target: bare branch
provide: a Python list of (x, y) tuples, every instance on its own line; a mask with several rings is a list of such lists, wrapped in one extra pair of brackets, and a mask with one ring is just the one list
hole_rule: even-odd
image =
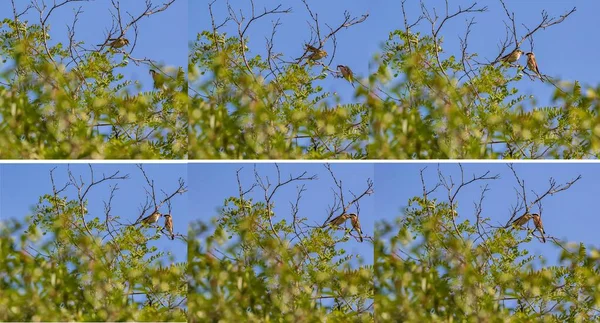
[(549, 187), (544, 193), (540, 194), (533, 191), (532, 192), (536, 197), (532, 202), (528, 202), (525, 182), (518, 174), (513, 164), (506, 165), (511, 170), (516, 181), (521, 191), (517, 191), (517, 205), (513, 207), (512, 215), (507, 222), (506, 226), (508, 226), (517, 215), (521, 215), (518, 212), (525, 208), (524, 213), (529, 213), (532, 206), (537, 205), (539, 209), (540, 214), (542, 210), (542, 200), (547, 197), (566, 190), (583, 177), (579, 174), (576, 178), (559, 185), (554, 178), (549, 178)]
[[(330, 164), (326, 164), (323, 166), (327, 169), (331, 176), (337, 189), (336, 191), (332, 189), (333, 197), (333, 204), (329, 208), (328, 215), (327, 217), (321, 226), (323, 226), (331, 220), (334, 215), (338, 216), (347, 213), (351, 206), (354, 205), (356, 206), (361, 199), (374, 193), (373, 186), (373, 182), (371, 179), (367, 179), (367, 187), (361, 193), (357, 195), (350, 191), (348, 192), (355, 197), (351, 201), (346, 204), (344, 197), (344, 190), (343, 185), (341, 180), (338, 180), (332, 169)], [(359, 215), (358, 208), (356, 214)]]
[(554, 25), (562, 23), (565, 19), (576, 11), (576, 7), (574, 7), (569, 11), (558, 17), (549, 17), (548, 13), (543, 9), (541, 14), (542, 18), (540, 23), (536, 27), (532, 29), (523, 24), (527, 32), (523, 37), (518, 38), (516, 29), (515, 14), (509, 11), (504, 0), (499, 0), (503, 8), (506, 15), (510, 22), (510, 26), (505, 22), (507, 33), (511, 33), (511, 37), (510, 41), (506, 40), (503, 42), (501, 51), (492, 64), (499, 61), (500, 57), (502, 57), (510, 42), (514, 42), (514, 49), (520, 48), (521, 44), (527, 39), (529, 40), (533, 51), (533, 35), (541, 29), (545, 29)]

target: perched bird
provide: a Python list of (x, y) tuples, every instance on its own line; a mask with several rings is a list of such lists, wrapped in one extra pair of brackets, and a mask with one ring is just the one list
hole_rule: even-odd
[(336, 217), (333, 219), (328, 223), (331, 226), (339, 226), (344, 223), (347, 219), (351, 217), (351, 215), (345, 213), (341, 215)]
[(318, 50), (320, 51), (313, 53), (306, 57), (310, 60), (315, 61), (322, 59), (328, 55), (326, 51), (322, 50)]
[(112, 48), (116, 49), (121, 48), (127, 45), (129, 45), (129, 40), (123, 37), (120, 37), (115, 39), (113, 38), (109, 38), (107, 41), (108, 43), (97, 45), (98, 46), (102, 46), (106, 45)]
[(362, 236), (363, 232), (362, 232), (359, 220), (357, 215), (355, 214), (350, 214), (351, 220), (352, 225), (354, 229), (358, 233), (360, 241), (361, 242), (363, 242), (363, 238)]
[(529, 69), (537, 74), (537, 76), (541, 78), (541, 73), (539, 72), (538, 65), (536, 61), (534, 53), (531, 52), (526, 54), (527, 58), (527, 65)]
[(510, 53), (501, 58), (500, 61), (508, 63), (513, 63), (517, 61), (521, 56), (521, 55), (525, 53), (519, 49), (515, 49)]
[(314, 53), (319, 52), (319, 49), (311, 45), (307, 44), (305, 44), (305, 49)]
[(150, 215), (146, 217), (139, 222), (140, 223), (148, 225), (155, 223), (158, 221), (161, 215), (157, 210)]
[(152, 69), (150, 69), (149, 72), (151, 75), (153, 79), (154, 83), (154, 88), (157, 89), (164, 89), (165, 87), (165, 80), (164, 76)]
[(341, 65), (337, 65), (337, 68), (340, 72), (343, 78), (344, 78), (351, 83), (354, 88), (353, 79), (353, 73), (351, 69), (347, 66)]
[(532, 217), (532, 215), (528, 213), (525, 213), (525, 214), (521, 216), (512, 222), (512, 225), (515, 226), (522, 226), (526, 224)]
[(173, 227), (173, 222), (172, 217), (170, 214), (166, 214), (164, 215), (165, 219), (164, 228), (168, 229), (167, 230), (171, 235), (171, 239), (174, 240)]
[(313, 46), (306, 44), (305, 46), (306, 50), (312, 52), (306, 57), (310, 60), (314, 61), (319, 60), (327, 56), (329, 54), (324, 50), (323, 50), (316, 48)]
[(546, 240), (544, 236), (545, 232), (543, 226), (542, 219), (541, 221), (541, 216), (538, 214), (532, 214), (535, 226), (537, 228), (541, 235), (542, 239), (545, 244)]

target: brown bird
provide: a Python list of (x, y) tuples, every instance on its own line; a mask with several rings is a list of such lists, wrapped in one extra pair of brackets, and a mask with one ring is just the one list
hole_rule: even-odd
[(316, 61), (321, 59), (327, 56), (328, 54), (327, 52), (323, 50), (318, 50), (320, 51), (310, 54), (307, 58), (312, 61)]
[(531, 52), (526, 54), (527, 58), (527, 65), (530, 70), (536, 73), (539, 78), (542, 79), (541, 74), (539, 71), (538, 65), (536, 61), (534, 53)]
[(521, 216), (512, 222), (512, 225), (515, 226), (522, 226), (526, 224), (532, 217), (532, 215), (528, 213), (525, 213), (525, 214)]
[(312, 53), (307, 56), (306, 56), (309, 60), (314, 61), (319, 60), (327, 56), (329, 54), (324, 50), (322, 50), (308, 44), (305, 45), (306, 50), (311, 52)]
[(159, 219), (161, 215), (157, 210), (150, 215), (146, 217), (139, 222), (140, 223), (147, 225), (149, 225), (157, 222)]
[(319, 49), (311, 45), (307, 44), (305, 44), (305, 49), (314, 53), (319, 51)]
[(149, 72), (151, 75), (153, 79), (154, 83), (154, 88), (157, 89), (165, 89), (165, 79), (163, 75), (156, 71), (152, 69), (150, 69)]
[(333, 219), (328, 223), (331, 226), (339, 226), (345, 222), (351, 215), (345, 213)]
[(546, 240), (544, 236), (545, 232), (543, 226), (542, 219), (541, 221), (541, 216), (538, 214), (532, 214), (535, 226), (537, 228), (541, 235), (542, 239), (545, 244)]
[(500, 61), (508, 63), (513, 63), (517, 61), (521, 56), (521, 55), (525, 53), (519, 49), (515, 49), (510, 53), (504, 56), (500, 59)]
[(354, 88), (353, 79), (353, 73), (351, 69), (347, 66), (341, 65), (337, 65), (337, 68), (340, 72), (343, 78), (344, 78), (351, 83), (351, 84)]
[(361, 242), (363, 242), (362, 232), (359, 220), (357, 215), (355, 214), (350, 214), (351, 220), (352, 225), (354, 229), (358, 233), (360, 241)]
[(164, 215), (165, 219), (164, 228), (166, 228), (169, 233), (171, 234), (171, 240), (174, 240), (173, 227), (173, 222), (172, 217), (170, 214), (166, 214)]
[(125, 38), (124, 37), (120, 37), (115, 39), (113, 38), (109, 38), (107, 41), (108, 43), (97, 45), (98, 46), (102, 46), (106, 45), (112, 48), (116, 49), (121, 48), (127, 45), (129, 45), (129, 41)]

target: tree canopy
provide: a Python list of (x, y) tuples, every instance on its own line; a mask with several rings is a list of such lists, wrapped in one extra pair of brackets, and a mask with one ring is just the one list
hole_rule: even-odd
[[(85, 10), (90, 5), (79, 1), (69, 0), (48, 5), (43, 1), (12, 1), (12, 17), (3, 17), (0, 27), (0, 56), (3, 60), (0, 69), (0, 158), (49, 159), (162, 158), (179, 159), (187, 156), (187, 81), (183, 67), (161, 66), (158, 59), (138, 56), (136, 50), (140, 22), (169, 10), (174, 0), (156, 5), (149, 1), (131, 11), (123, 8), (120, 1), (112, 1), (106, 10), (110, 11), (112, 21), (106, 21), (107, 29), (105, 37), (98, 45), (81, 40), (87, 32), (79, 30)], [(125, 76), (122, 70), (131, 65), (145, 66), (157, 72), (161, 84), (150, 91), (141, 91), (142, 83)], [(67, 35), (55, 33), (50, 24), (55, 14), (70, 7), (74, 10), (73, 19), (67, 26)], [(111, 46), (115, 41), (125, 39), (127, 46)], [(38, 16), (40, 20), (31, 22), (26, 19)]]
[[(98, 175), (91, 165), (89, 174), (78, 174), (69, 170), (66, 180), (51, 173), (52, 191), (39, 197), (39, 201), (32, 209), (32, 213), (25, 222), (19, 220), (19, 215), (11, 215), (10, 220), (5, 220), (9, 215), (4, 214), (0, 229), (0, 320), (9, 321), (185, 321), (187, 293), (186, 262), (175, 262), (174, 257), (159, 249), (154, 243), (163, 239), (186, 246), (188, 241), (185, 235), (177, 234), (175, 240), (170, 240), (161, 224), (146, 225), (138, 223), (142, 217), (162, 208), (170, 209), (174, 197), (184, 194), (187, 189), (182, 179), (172, 184), (174, 188), (158, 187), (140, 165), (138, 174), (146, 182), (147, 198), (140, 208), (139, 219), (132, 225), (114, 208), (113, 201), (120, 196), (119, 185), (131, 176), (120, 172)], [(88, 210), (91, 195), (108, 197), (104, 202), (104, 210)], [(184, 220), (184, 214), (174, 215), (180, 220)], [(153, 193), (163, 189), (164, 196)]]
[[(281, 322), (313, 322), (318, 321), (347, 322), (373, 322), (373, 263), (346, 249), (349, 240), (359, 241), (359, 237), (350, 224), (331, 227), (327, 225), (334, 217), (354, 210), (360, 217), (360, 202), (368, 198), (373, 192), (372, 179), (365, 178), (365, 185), (361, 192), (355, 192), (355, 196), (341, 185), (341, 179), (331, 170), (333, 197), (330, 201), (328, 211), (316, 226), (312, 224), (313, 217), (303, 216), (302, 198), (311, 188), (310, 182), (325, 180), (307, 173), (287, 174), (277, 167), (277, 180), (272, 180), (255, 169), (256, 181), (249, 183), (241, 181), (238, 173), (239, 196), (226, 197), (217, 217), (211, 222), (200, 221), (194, 224), (190, 233), (189, 264), (191, 279), (188, 306), (192, 322), (212, 321)], [(296, 199), (288, 201), (278, 197), (283, 189), (298, 183)], [(275, 203), (290, 205), (290, 212), (283, 214), (274, 210)], [(372, 243), (372, 233), (364, 232), (364, 243)], [(365, 222), (371, 220), (362, 216)]]
[[(593, 158), (598, 157), (600, 140), (598, 121), (600, 87), (582, 85), (576, 81), (571, 83), (535, 72), (526, 66), (501, 59), (518, 48), (534, 51), (535, 37), (542, 33), (552, 33), (555, 26), (574, 16), (577, 9), (569, 8), (561, 15), (551, 16), (540, 7), (541, 16), (535, 24), (523, 24), (506, 3), (500, 0), (503, 9), (495, 13), (505, 18), (506, 38), (500, 42), (497, 58), (486, 61), (470, 49), (472, 29), (480, 15), (488, 11), (488, 7), (475, 3), (466, 7), (446, 3), (446, 8), (437, 8), (422, 1), (420, 15), (409, 14), (404, 9), (406, 1), (402, 1), (403, 28), (389, 31), (389, 35), (371, 35), (385, 43), (369, 62), (369, 75), (354, 75), (351, 81), (355, 88), (352, 99), (343, 101), (339, 93), (325, 90), (320, 81), (349, 77), (343, 75), (336, 56), (342, 34), (351, 33), (369, 18), (369, 14), (352, 15), (341, 8), (327, 20), (304, 1), (298, 5), (272, 5), (259, 9), (254, 5), (228, 4), (226, 10), (224, 1), (208, 2), (210, 27), (199, 32), (190, 50), (190, 80), (192, 97), (190, 121), (190, 156), (197, 158), (313, 158), (322, 159), (503, 158)], [(304, 13), (308, 28), (297, 29), (299, 43), (296, 49), (278, 47), (277, 33), (292, 11)], [(464, 34), (460, 36), (460, 51), (448, 50), (442, 35), (445, 27), (455, 19), (468, 19)], [(541, 98), (530, 95), (516, 85), (522, 80), (544, 83), (555, 90), (552, 98)], [(263, 20), (271, 19), (273, 29), (265, 35), (251, 31)], [(537, 101), (551, 100), (550, 106), (538, 106)]]
[[(489, 172), (471, 175), (461, 167), (462, 178), (454, 179), (438, 169), (439, 180), (432, 182), (423, 179), (424, 168), (421, 173), (423, 194), (409, 199), (402, 215), (395, 221), (379, 221), (375, 249), (376, 263), (375, 286), (376, 317), (382, 321), (421, 322), (425, 321), (506, 322), (594, 322), (600, 320), (600, 293), (596, 287), (600, 282), (600, 251), (595, 247), (586, 247), (581, 243), (564, 241), (551, 234), (543, 237), (533, 224), (513, 225), (514, 220), (524, 214), (542, 213), (544, 202), (549, 196), (562, 193), (578, 182), (581, 176), (561, 184), (551, 179), (544, 190), (533, 189), (524, 182), (514, 168), (516, 201), (511, 207), (510, 218), (498, 225), (488, 217), (491, 212), (484, 205), (487, 194), (493, 188), (498, 176)], [(559, 249), (559, 257), (552, 266), (544, 256), (533, 254), (529, 249), (531, 241), (547, 241)], [(459, 201), (462, 205), (474, 202), (474, 215), (457, 212)], [(479, 196), (464, 193), (468, 188), (480, 184)]]
[[(372, 18), (368, 13), (351, 14), (342, 8), (324, 18), (306, 0), (292, 5), (269, 5), (261, 10), (249, 5), (212, 1), (205, 4), (210, 18), (204, 29), (192, 31), (196, 35), (188, 48), (189, 66), (164, 66), (152, 57), (139, 57), (136, 52), (140, 23), (169, 10), (175, 0), (155, 5), (152, 0), (134, 10), (123, 10), (118, 0), (109, 4), (112, 21), (99, 45), (82, 41), (78, 28), (86, 3), (70, 0), (46, 7), (37, 1), (12, 3), (12, 15), (3, 18), (0, 30), (2, 65), (0, 69), (0, 141), (2, 158), (189, 158), (205, 159), (244, 158), (301, 159), (524, 158), (597, 158), (599, 150), (599, 85), (565, 81), (529, 68), (526, 64), (501, 59), (518, 48), (533, 52), (538, 35), (554, 32), (556, 26), (577, 15), (576, 8), (566, 8), (563, 13), (549, 14), (540, 7), (541, 17), (532, 24), (530, 17), (518, 17), (506, 2), (494, 14), (505, 17), (506, 38), (498, 41), (498, 57), (485, 59), (471, 49), (473, 28), (489, 7), (480, 5), (436, 7), (423, 2), (419, 14), (404, 10), (405, 1), (401, 1), (403, 27), (372, 37), (381, 39), (382, 47), (363, 62), (369, 71), (360, 75), (337, 59), (341, 40)], [(302, 12), (309, 28), (303, 28), (297, 49), (278, 46), (278, 31), (292, 12)], [(145, 66), (152, 73), (153, 90), (141, 90), (143, 85), (120, 71), (132, 65)], [(54, 14), (69, 7), (76, 9), (65, 35), (55, 33), (50, 23)], [(442, 35), (449, 24), (458, 19), (468, 19), (458, 47)], [(520, 85), (523, 81), (542, 82), (555, 91), (549, 98), (531, 94)], [(349, 93), (326, 90), (322, 83), (334, 80), (349, 83), (354, 89)], [(272, 18), (272, 30), (266, 34), (254, 32), (254, 26)], [(26, 19), (40, 16), (33, 23)]]

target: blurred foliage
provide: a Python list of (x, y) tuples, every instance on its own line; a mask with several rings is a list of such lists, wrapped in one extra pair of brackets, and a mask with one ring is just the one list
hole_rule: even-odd
[(366, 143), (368, 136), (368, 109), (363, 99), (351, 104), (341, 104), (338, 94), (325, 92), (322, 88), (314, 83), (327, 77), (331, 70), (320, 63), (306, 62), (299, 64), (286, 64), (275, 72), (267, 60), (258, 55), (250, 59), (245, 58), (239, 39), (221, 34), (205, 31), (198, 34), (198, 38), (190, 50), (189, 76), (193, 92), (190, 108), (190, 156), (194, 158), (259, 158), (282, 159), (310, 158), (319, 159), (340, 158), (349, 159), (366, 158)]
[(343, 249), (343, 243), (352, 238), (347, 228), (342, 237), (333, 230), (308, 225), (306, 218), (271, 213), (264, 202), (238, 197), (226, 198), (220, 216), (209, 223), (200, 221), (193, 223), (189, 234), (188, 257), (190, 280), (188, 306), (189, 322), (373, 322), (373, 266), (363, 264), (364, 259)]
[[(87, 201), (74, 200), (60, 195), (48, 194), (41, 196), (32, 216), (28, 218), (26, 223), (10, 220), (0, 222), (0, 321), (185, 321), (186, 316), (185, 303), (187, 295), (186, 263), (175, 263), (171, 256), (148, 245), (150, 241), (168, 238), (157, 229), (118, 225), (118, 216), (107, 222), (98, 217), (91, 217), (87, 209)], [(170, 265), (164, 267), (160, 264), (167, 258)]]
[(195, 158), (348, 159), (434, 159), (465, 158), (478, 159), (595, 158), (600, 155), (600, 87), (585, 87), (576, 82), (568, 83), (546, 77), (546, 86), (556, 88), (549, 106), (539, 106), (537, 102), (547, 99), (525, 94), (523, 84), (541, 82), (521, 65), (475, 63), (476, 53), (445, 53), (442, 38), (404, 30), (391, 31), (382, 49), (370, 64), (371, 75), (358, 75), (352, 103), (341, 104), (338, 94), (325, 91), (318, 83), (323, 80), (339, 77), (329, 59), (316, 62), (282, 60), (286, 53), (274, 52), (268, 45), (269, 55), (258, 54), (262, 48), (249, 48), (250, 37), (229, 36), (217, 28), (200, 32), (190, 49), (190, 75), (192, 102), (190, 106), (190, 155)]
[(493, 226), (488, 217), (470, 220), (456, 213), (457, 204), (422, 196), (411, 198), (404, 214), (392, 223), (385, 221), (377, 223), (375, 251), (376, 318), (381, 322), (599, 322), (600, 315), (600, 250), (594, 248), (590, 250), (580, 243), (567, 243), (554, 238), (547, 240), (562, 249), (556, 265), (548, 265), (545, 257), (530, 254), (526, 243), (538, 240), (532, 228), (523, 235), (517, 233), (521, 230)]
[[(485, 65), (467, 74), (460, 58), (450, 54), (445, 54), (432, 37), (410, 32), (396, 31), (391, 33), (378, 62), (377, 73), (371, 76), (372, 88), (389, 88), (390, 97), (384, 100), (375, 99), (368, 101), (372, 109), (373, 142), (369, 147), (369, 154), (377, 153), (380, 158), (479, 158), (590, 158), (600, 156), (600, 87), (583, 89), (579, 83), (569, 84), (550, 79), (546, 79), (547, 86), (557, 86), (550, 106), (540, 107), (535, 104), (540, 98), (523, 94), (514, 86), (525, 81), (541, 81), (529, 77), (521, 66), (515, 68), (504, 65)], [(448, 57), (437, 62), (442, 53)], [(398, 78), (402, 79), (394, 84), (389, 83)], [(461, 75), (466, 81), (459, 82)]]
[(130, 64), (128, 53), (120, 51), (95, 49), (82, 54), (66, 50), (63, 43), (50, 44), (49, 27), (45, 31), (38, 25), (6, 18), (0, 28), (0, 111), (0, 158), (11, 159), (72, 159), (87, 158), (100, 159), (109, 158), (150, 159), (157, 158), (174, 159), (185, 158), (187, 154), (187, 82), (184, 71), (167, 67), (163, 68), (165, 86), (150, 92), (133, 93), (132, 89), (139, 92), (140, 85), (126, 79), (118, 70)]

